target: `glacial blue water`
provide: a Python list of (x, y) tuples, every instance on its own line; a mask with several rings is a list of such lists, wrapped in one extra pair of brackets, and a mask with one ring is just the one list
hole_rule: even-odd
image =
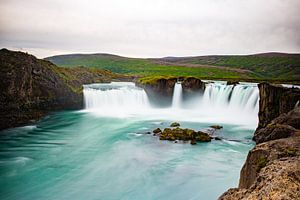
[[(33, 125), (5, 130), (0, 132), (0, 200), (7, 200), (116, 200), (120, 199), (129, 200), (193, 200), (214, 200), (230, 187), (236, 187), (238, 183), (240, 170), (246, 158), (248, 151), (255, 145), (251, 140), (257, 121), (257, 87), (244, 85), (236, 87), (219, 84), (210, 84), (204, 94), (187, 103), (182, 101), (179, 84), (174, 94), (173, 107), (167, 108), (152, 108), (144, 91), (136, 87), (131, 83), (108, 84), (85, 86), (84, 94), (86, 110), (77, 111), (68, 111), (53, 113)], [(200, 143), (196, 145), (180, 142), (161, 141), (159, 138), (147, 133), (158, 127), (164, 128), (174, 121), (179, 122), (183, 128), (189, 128), (197, 130), (206, 130), (210, 125), (217, 124), (225, 127), (215, 133), (224, 140), (213, 140), (209, 143)]]
[[(1, 132), (0, 139), (0, 199), (20, 200), (47, 199), (128, 199), (132, 200), (149, 199), (201, 199), (206, 200), (215, 199), (228, 188), (238, 186), (239, 173), (248, 151), (254, 145), (250, 140), (253, 130), (241, 129), (237, 126), (224, 124), (224, 129), (218, 133), (228, 139), (242, 140), (238, 142), (226, 140), (207, 143), (199, 143), (193, 146), (188, 143), (176, 143), (165, 141), (161, 141), (156, 137), (144, 133), (158, 127), (166, 127), (171, 121), (146, 121), (134, 119), (96, 117), (89, 113), (77, 112), (61, 112), (49, 116), (36, 125), (12, 129)], [(183, 127), (193, 128), (199, 130), (207, 128), (209, 124), (181, 122)]]

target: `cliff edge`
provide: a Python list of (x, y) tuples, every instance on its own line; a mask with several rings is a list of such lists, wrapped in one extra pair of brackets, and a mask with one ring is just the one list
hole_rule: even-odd
[(300, 93), (299, 89), (291, 88), (284, 88), (280, 86), (270, 85), (265, 83), (259, 85), (260, 93), (260, 106), (259, 125), (253, 136), (256, 145), (249, 153), (240, 174), (240, 179), (238, 188), (234, 188), (230, 189), (221, 196), (218, 200), (256, 200), (258, 199), (279, 200), (283, 199), (292, 200), (300, 198), (300, 107), (295, 106), (300, 98)]
[(127, 78), (124, 76), (118, 75), (105, 70), (91, 69), (82, 67), (68, 68), (57, 67), (57, 66), (48, 61), (39, 59), (26, 53), (7, 50), (8, 49), (1, 49), (0, 52), (0, 130), (25, 124), (30, 122), (30, 121), (38, 119), (51, 111), (70, 109), (81, 109), (83, 106), (82, 85), (85, 84), (97, 82), (107, 82), (121, 78)]

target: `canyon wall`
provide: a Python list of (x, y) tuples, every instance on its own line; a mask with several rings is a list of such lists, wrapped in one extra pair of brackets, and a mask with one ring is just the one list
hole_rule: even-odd
[(263, 83), (259, 85), (260, 92), (259, 125), (253, 136), (256, 145), (249, 153), (240, 174), (240, 179), (238, 188), (234, 188), (230, 189), (221, 196), (218, 200), (239, 200), (274, 199), (279, 200), (284, 199), (291, 200), (300, 198), (300, 107), (295, 106), (300, 99), (300, 90), (296, 88), (286, 88), (279, 86)]
[(298, 88), (291, 88), (283, 87), (279, 85), (270, 84), (266, 83), (262, 83), (258, 85), (260, 93), (259, 110), (259, 120), (258, 129), (264, 127), (268, 124), (275, 118), (279, 116), (280, 114), (285, 113), (293, 109), (298, 101), (300, 100), (300, 89)]
[(38, 59), (31, 55), (21, 52), (10, 51), (6, 49), (1, 49), (0, 54), (0, 130), (6, 128), (22, 125), (38, 119), (42, 117), (47, 113), (51, 111), (70, 109), (81, 109), (83, 106), (82, 84), (97, 82), (106, 82), (123, 77), (104, 70), (89, 69), (81, 67), (75, 68), (60, 68), (48, 61)]
[(172, 99), (175, 84), (179, 81), (182, 83), (182, 88), (183, 98), (197, 94), (199, 94), (199, 91), (204, 93), (205, 87), (205, 83), (199, 79), (194, 77), (167, 77), (165, 78), (153, 78), (153, 79), (146, 82), (140, 81), (136, 81), (136, 85), (144, 89), (146, 92), (151, 102), (157, 105), (164, 106), (170, 106)]

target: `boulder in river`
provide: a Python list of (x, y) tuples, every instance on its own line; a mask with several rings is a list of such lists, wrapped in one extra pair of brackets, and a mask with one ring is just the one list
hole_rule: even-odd
[(211, 137), (206, 133), (199, 131), (197, 132), (191, 129), (184, 129), (177, 127), (173, 129), (169, 128), (165, 128), (161, 134), (160, 135), (160, 140), (168, 140), (172, 141), (177, 140), (187, 141), (192, 140), (198, 142), (209, 142), (211, 141)]
[(224, 126), (216, 125), (212, 125), (209, 127), (216, 129), (222, 129), (223, 127)]
[(170, 127), (179, 127), (181, 125), (177, 122), (172, 122), (174, 123), (171, 123)]
[(153, 130), (153, 133), (161, 133), (162, 132), (160, 128), (157, 128)]

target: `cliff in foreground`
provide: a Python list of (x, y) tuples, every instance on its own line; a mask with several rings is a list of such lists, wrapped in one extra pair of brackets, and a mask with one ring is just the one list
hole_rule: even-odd
[[(300, 199), (300, 109), (297, 105), (300, 98), (300, 89), (289, 89), (267, 84), (260, 84), (260, 103), (259, 126), (256, 131), (253, 138), (256, 143), (256, 145), (249, 153), (240, 174), (240, 180), (238, 188), (230, 189), (221, 196), (218, 200), (255, 200), (259, 199), (278, 200), (284, 199), (289, 200)], [(288, 108), (293, 109), (287, 113)], [(271, 116), (276, 119), (270, 119)]]
[(82, 85), (85, 84), (99, 82), (108, 82), (112, 80), (116, 80), (126, 78), (125, 76), (118, 75), (105, 70), (82, 68), (84, 67), (70, 68), (60, 68), (48, 61), (42, 60), (28, 54), (21, 52), (10, 51), (6, 49), (1, 49), (0, 54), (0, 130), (6, 128), (22, 125), (34, 120), (38, 119), (51, 111), (67, 109), (81, 109), (83, 106)]

